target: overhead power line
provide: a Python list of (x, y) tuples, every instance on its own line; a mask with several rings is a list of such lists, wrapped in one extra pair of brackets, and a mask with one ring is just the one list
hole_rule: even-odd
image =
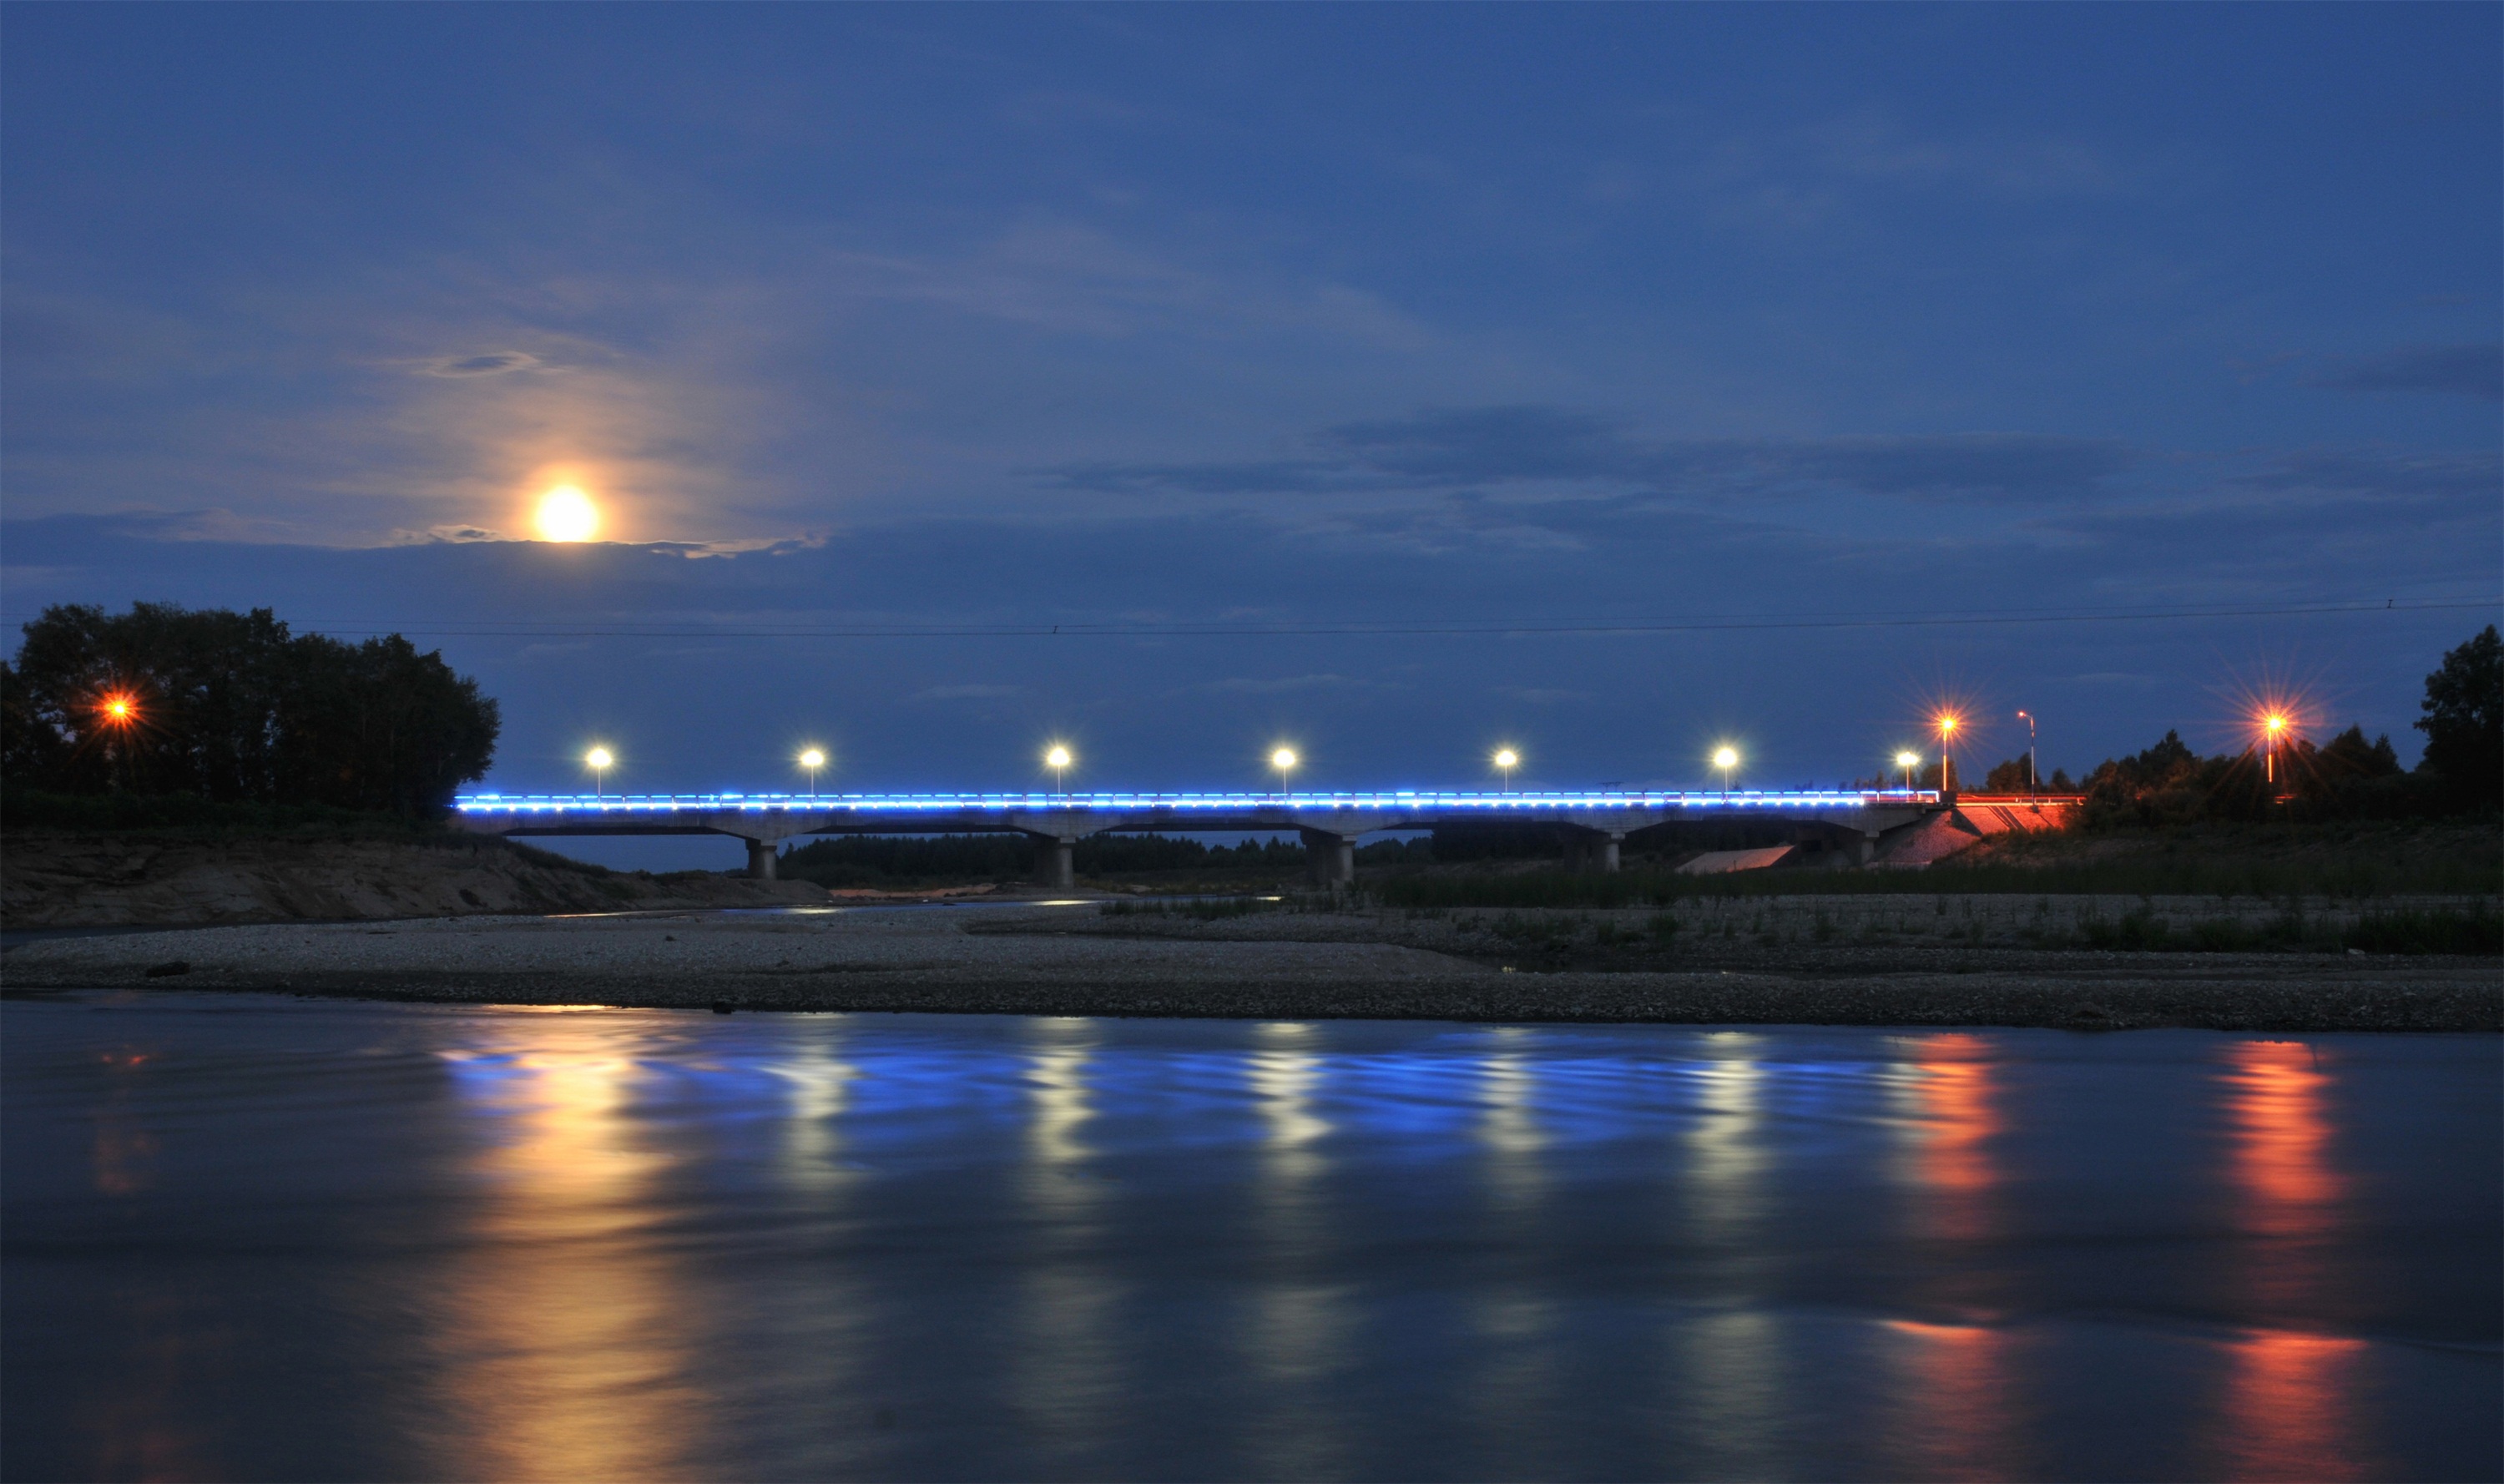
[(296, 630), (357, 637), (393, 634), (427, 638), (775, 639), (832, 638), (959, 638), (1280, 637), (1472, 637), (1610, 635), (2091, 624), (2504, 608), (2504, 598), (2446, 598), (2422, 600), (2394, 599), (2274, 606), (2219, 605), (2128, 609), (2011, 609), (1961, 612), (1692, 617), (1569, 621), (1344, 620), (1306, 622), (1049, 623), (966, 625), (867, 624), (821, 627), (606, 625), (602, 626), (429, 620), (393, 624), (372, 620), (292, 621)]

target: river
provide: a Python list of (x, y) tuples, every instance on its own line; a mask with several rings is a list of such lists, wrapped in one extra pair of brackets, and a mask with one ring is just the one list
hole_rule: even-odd
[(443, 1007), (182, 992), (93, 993), (0, 1006), (0, 1418), (7, 1478), (2496, 1478), (2504, 1462), (2504, 1044), (2493, 1037), (1140, 1020)]

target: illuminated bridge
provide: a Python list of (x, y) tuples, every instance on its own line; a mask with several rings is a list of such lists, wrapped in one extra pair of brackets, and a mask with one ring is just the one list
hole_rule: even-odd
[[(1329, 885), (1352, 880), (1354, 845), (1366, 833), (1495, 823), (1549, 827), (1566, 835), (1569, 861), (1580, 869), (1614, 872), (1628, 833), (1678, 821), (1763, 819), (1789, 823), (1795, 839), (1839, 865), (1866, 863), (1880, 839), (1959, 805), (1959, 798), (1928, 790), (1667, 792), (1604, 790), (1583, 792), (1478, 793), (1424, 791), (1260, 794), (1176, 793), (543, 795), (476, 794), (456, 799), (456, 824), (471, 832), (510, 836), (720, 834), (748, 841), (750, 875), (771, 880), (779, 843), (809, 835), (1018, 833), (1046, 845), (1042, 875), (1052, 886), (1071, 885), (1073, 844), (1092, 835), (1121, 832), (1299, 832), (1311, 854), (1316, 880)], [(2071, 801), (1967, 797), (1964, 804), (2060, 810)]]

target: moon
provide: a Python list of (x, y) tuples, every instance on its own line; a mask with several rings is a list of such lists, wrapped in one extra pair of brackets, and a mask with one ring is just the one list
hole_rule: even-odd
[(601, 522), (601, 512), (585, 492), (573, 484), (554, 486), (543, 494), (537, 504), (534, 519), (536, 528), (541, 539), (553, 542), (577, 542), (590, 540), (597, 533)]

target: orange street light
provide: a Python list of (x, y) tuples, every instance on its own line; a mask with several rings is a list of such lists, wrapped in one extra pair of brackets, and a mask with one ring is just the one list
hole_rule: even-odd
[(117, 728), (127, 728), (137, 723), (138, 707), (133, 698), (127, 694), (116, 692), (108, 695), (99, 702), (97, 708), (105, 725)]
[(2263, 716), (2262, 723), (2266, 741), (2265, 761), (2267, 782), (2275, 786), (2275, 756), (2286, 733), (2292, 725), (2292, 719), (2282, 711), (2272, 710)]
[(1951, 749), (1953, 739), (1961, 725), (1961, 718), (1953, 713), (1942, 713), (1935, 721), (1942, 751), (1942, 768), (1941, 790), (1942, 794), (1951, 791)]

